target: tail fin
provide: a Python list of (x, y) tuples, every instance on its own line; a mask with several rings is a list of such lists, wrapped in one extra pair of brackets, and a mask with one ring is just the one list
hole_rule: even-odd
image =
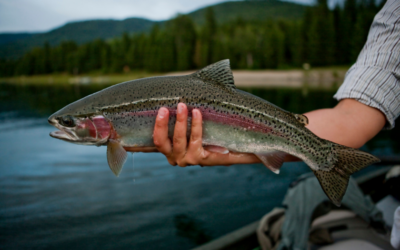
[(368, 153), (362, 151), (337, 144), (334, 144), (333, 149), (333, 154), (335, 154), (337, 161), (334, 165), (329, 171), (319, 170), (313, 170), (313, 171), (320, 183), (324, 191), (329, 198), (335, 205), (339, 207), (341, 205), (341, 201), (346, 191), (350, 175), (355, 172), (367, 166), (380, 161), (378, 158)]

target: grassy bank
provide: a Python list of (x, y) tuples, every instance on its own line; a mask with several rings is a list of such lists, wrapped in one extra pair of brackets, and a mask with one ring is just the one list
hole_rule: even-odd
[[(235, 84), (240, 87), (280, 88), (278, 87), (301, 88), (322, 88), (326, 89), (337, 88), (342, 82), (349, 67), (331, 67), (327, 68), (317, 68), (309, 70), (296, 69), (286, 70), (234, 70), (233, 73), (235, 80)], [(137, 71), (123, 74), (113, 74), (107, 75), (96, 73), (81, 75), (56, 74), (28, 76), (21, 76), (5, 78), (0, 78), (0, 82), (16, 84), (41, 85), (70, 84), (88, 85), (91, 84), (102, 84), (109, 85), (131, 80), (148, 77), (166, 75), (170, 76), (175, 75), (186, 75), (195, 71), (160, 73), (151, 73), (143, 71)]]
[(12, 77), (0, 78), (0, 82), (20, 84), (38, 84), (42, 85), (51, 84), (49, 85), (56, 84), (105, 84), (109, 85), (131, 80), (159, 75), (160, 74), (144, 72), (135, 72), (123, 74), (113, 74), (107, 75), (94, 73), (82, 75), (56, 74), (43, 75), (23, 76), (16, 76)]

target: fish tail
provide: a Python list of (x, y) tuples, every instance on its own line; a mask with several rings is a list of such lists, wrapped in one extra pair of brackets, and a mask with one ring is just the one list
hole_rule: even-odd
[(344, 146), (337, 144), (333, 144), (333, 157), (337, 159), (332, 168), (328, 171), (324, 170), (313, 170), (324, 191), (329, 198), (335, 205), (339, 207), (348, 185), (350, 175), (355, 172), (360, 170), (367, 166), (381, 161), (378, 158), (368, 153), (352, 148)]

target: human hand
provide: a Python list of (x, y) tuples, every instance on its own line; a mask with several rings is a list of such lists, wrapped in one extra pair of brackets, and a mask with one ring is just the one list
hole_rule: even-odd
[(188, 110), (186, 105), (182, 103), (178, 103), (176, 123), (174, 129), (173, 144), (168, 136), (168, 129), (169, 111), (165, 108), (160, 108), (156, 120), (153, 137), (154, 143), (158, 151), (162, 153), (167, 157), (168, 161), (171, 165), (177, 165), (184, 167), (191, 165), (211, 166), (220, 165), (228, 166), (233, 164), (252, 163), (256, 163), (261, 161), (253, 154), (235, 153), (231, 152), (224, 154), (213, 152), (202, 146), (202, 117), (201, 112), (197, 109), (192, 109), (192, 115), (191, 134), (188, 142), (186, 135), (187, 133), (187, 126)]

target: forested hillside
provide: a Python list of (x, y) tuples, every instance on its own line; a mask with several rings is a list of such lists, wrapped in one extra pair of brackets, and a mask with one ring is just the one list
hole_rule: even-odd
[(202, 67), (219, 60), (227, 58), (231, 60), (232, 68), (249, 69), (275, 69), (293, 67), (299, 67), (304, 63), (309, 63), (313, 66), (347, 65), (353, 63), (365, 42), (371, 22), (380, 7), (375, 5), (369, 0), (347, 0), (343, 7), (338, 6), (332, 10), (329, 9), (325, 0), (319, 0), (317, 5), (306, 8), (301, 20), (291, 19), (249, 20), (238, 18), (224, 22), (218, 23), (213, 8), (207, 8), (204, 13), (204, 24), (197, 26), (188, 15), (181, 15), (169, 21), (165, 22), (162, 26), (154, 25), (149, 32), (130, 35), (126, 33), (121, 37), (108, 41), (100, 39), (80, 45), (73, 41), (63, 42), (59, 45), (52, 46), (48, 43), (41, 47), (33, 49), (17, 60), (1, 60), (0, 65), (0, 76), (44, 74), (67, 72), (71, 74), (78, 74), (90, 72), (115, 73), (133, 70), (141, 70), (157, 72), (194, 69)]
[[(0, 34), (0, 58), (16, 58), (21, 56), (34, 47), (43, 46), (46, 42), (53, 46), (60, 44), (63, 41), (73, 41), (78, 44), (89, 42), (97, 39), (101, 39), (105, 40), (120, 36), (125, 32), (131, 34), (141, 32), (149, 31), (155, 22), (162, 25), (164, 21), (157, 22), (140, 18), (130, 18), (123, 20), (95, 20), (71, 22), (58, 28), (45, 33), (33, 34), (30, 37), (23, 33), (10, 35), (11, 34)], [(281, 18), (286, 19), (300, 19), (306, 7), (302, 5), (274, 0), (257, 0), (255, 1), (244, 1), (224, 2), (213, 6), (217, 23), (222, 23), (239, 17), (245, 20), (261, 20)], [(188, 14), (193, 20), (196, 25), (200, 25), (204, 24), (204, 13), (206, 8), (202, 8)], [(27, 39), (18, 39), (7, 44), (7, 40), (19, 37)]]
[(22, 55), (30, 49), (37, 47), (42, 46), (46, 43), (53, 46), (58, 45), (64, 41), (72, 41), (78, 44), (86, 43), (94, 40), (95, 39), (107, 39), (119, 36), (125, 32), (130, 33), (141, 32), (148, 31), (155, 22), (146, 19), (138, 18), (131, 18), (120, 21), (114, 20), (93, 20), (67, 23), (67, 24), (61, 27), (45, 33), (35, 34), (25, 38), (26, 39), (20, 39), (0, 46), (0, 58), (16, 58)]
[(34, 33), (0, 33), (0, 46), (8, 43), (13, 42), (30, 37), (36, 34)]
[[(274, 0), (248, 0), (246, 1), (223, 2), (212, 6), (215, 16), (215, 18), (218, 24), (225, 23), (240, 18), (247, 21), (251, 21), (271, 19), (288, 19), (292, 20), (297, 19), (301, 19), (306, 8), (306, 6), (294, 3)], [(205, 23), (205, 14), (208, 7), (194, 11), (187, 15), (193, 20), (195, 24), (202, 25)]]

